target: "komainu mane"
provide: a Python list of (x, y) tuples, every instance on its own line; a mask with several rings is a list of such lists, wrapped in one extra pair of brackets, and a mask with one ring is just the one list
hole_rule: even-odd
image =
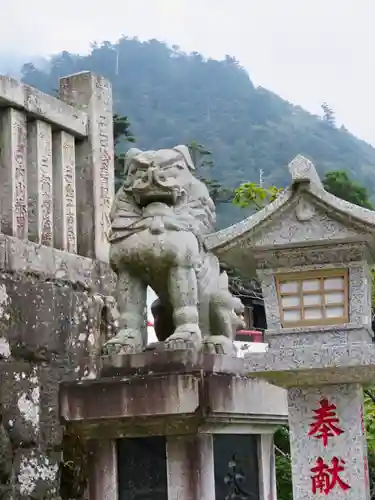
[(115, 197), (111, 212), (110, 263), (118, 277), (116, 297), (119, 311), (118, 332), (106, 345), (106, 351), (135, 352), (143, 350), (147, 344), (145, 315), (147, 286), (151, 287), (160, 299), (152, 306), (155, 317), (155, 329), (158, 339), (166, 349), (176, 349), (202, 346), (209, 352), (234, 353), (233, 334), (242, 324), (242, 303), (228, 292), (228, 275), (220, 272), (218, 259), (206, 251), (203, 237), (213, 231), (216, 216), (214, 204), (205, 185), (193, 176), (194, 166), (187, 146), (176, 146), (175, 148), (144, 152), (134, 148), (128, 151), (125, 169), (125, 180)]

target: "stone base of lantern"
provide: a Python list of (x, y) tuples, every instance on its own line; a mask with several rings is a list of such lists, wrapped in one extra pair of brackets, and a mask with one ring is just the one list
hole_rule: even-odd
[(247, 492), (249, 498), (276, 499), (273, 452), (273, 433), (276, 427), (287, 420), (286, 392), (263, 381), (244, 376), (244, 360), (223, 356), (206, 356), (187, 351), (165, 353), (146, 353), (114, 356), (103, 359), (101, 376), (96, 380), (62, 384), (60, 390), (61, 418), (70, 431), (89, 441), (91, 450), (89, 461), (90, 477), (90, 500), (137, 498), (149, 494), (156, 500), (217, 500), (237, 491)]
[[(363, 419), (363, 397), (362, 384), (373, 381), (375, 376), (375, 347), (367, 330), (362, 327), (350, 326), (342, 330), (338, 327), (333, 331), (310, 328), (308, 334), (304, 332), (285, 332), (285, 340), (281, 330), (270, 335), (270, 348), (265, 354), (254, 354), (245, 358), (247, 372), (271, 383), (288, 389), (289, 422), (292, 458), (293, 494), (294, 500), (312, 500), (321, 495), (334, 500), (344, 497), (348, 500), (366, 500), (370, 499), (366, 440)], [(353, 334), (358, 334), (357, 341), (353, 339)], [(315, 331), (319, 338), (314, 337)]]
[(375, 344), (367, 342), (343, 342), (339, 344), (313, 344), (275, 348), (271, 348), (265, 353), (254, 353), (245, 358), (248, 373), (261, 378), (281, 387), (316, 386), (324, 384), (372, 383), (375, 377)]

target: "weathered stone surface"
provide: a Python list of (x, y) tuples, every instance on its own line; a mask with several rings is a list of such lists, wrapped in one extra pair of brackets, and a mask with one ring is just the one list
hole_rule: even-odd
[[(3, 424), (0, 424), (0, 484), (5, 487), (9, 487), (11, 483), (12, 476), (13, 452), (13, 448), (8, 431), (5, 428)], [(2, 491), (0, 487), (0, 494)], [(3, 489), (6, 490), (6, 488)], [(0, 496), (1, 499), (1, 493)]]
[(214, 456), (213, 449), (213, 439), (211, 435), (187, 435), (185, 436), (168, 436), (166, 449), (167, 453), (168, 491), (168, 500), (183, 500), (196, 499), (215, 500)]
[[(5, 313), (5, 322), (0, 322), (0, 330), (8, 342), (10, 351), (13, 357), (26, 359), (37, 362), (50, 360), (58, 356), (64, 355), (69, 349), (69, 344), (74, 338), (78, 340), (79, 333), (85, 323), (83, 306), (87, 296), (83, 292), (75, 291), (70, 285), (58, 286), (53, 283), (45, 283), (32, 276), (8, 274), (1, 274), (0, 282), (6, 292), (9, 305)], [(81, 314), (78, 313), (81, 307)]]
[[(213, 426), (222, 424), (223, 414), (233, 422), (237, 418), (251, 422), (276, 425), (285, 422), (287, 404), (285, 391), (261, 381), (257, 381), (235, 374), (189, 370), (190, 372), (156, 374), (102, 378), (96, 381), (87, 381), (62, 384), (60, 390), (60, 401), (61, 415), (64, 422), (78, 424), (81, 429), (92, 429), (111, 426), (112, 436), (120, 433), (123, 424), (137, 422), (135, 433), (152, 429), (155, 430), (163, 419), (163, 432), (173, 434), (181, 432), (181, 423), (185, 422), (185, 429), (196, 429), (205, 424)], [(245, 399), (243, 394), (249, 394)]]
[(40, 388), (40, 416), (39, 420), (40, 424), (40, 440), (43, 444), (44, 447), (52, 449), (55, 446), (61, 445), (63, 437), (63, 429), (60, 422), (59, 403), (59, 384), (64, 375), (64, 373), (60, 366), (56, 365), (51, 365), (49, 366), (41, 366), (38, 371), (39, 372)]
[[(87, 112), (90, 124), (87, 139), (78, 143), (76, 149), (77, 173), (77, 191), (80, 195), (77, 199), (78, 245), (78, 253), (85, 256), (108, 262), (109, 248), (108, 240), (109, 224), (109, 215), (114, 192), (114, 154), (113, 133), (112, 88), (110, 82), (104, 78), (87, 72), (84, 72), (60, 79), (60, 96), (63, 101), (83, 108)], [(87, 207), (93, 207), (89, 211)]]
[(88, 115), (84, 111), (69, 105), (54, 97), (43, 93), (38, 90), (6, 76), (0, 76), (0, 106), (14, 107), (25, 111), (34, 118), (43, 119), (58, 126), (78, 137), (86, 137), (88, 129)]
[(164, 351), (157, 352), (153, 351), (146, 351), (141, 353), (129, 354), (116, 354), (102, 357), (100, 376), (106, 377), (132, 375), (136, 374), (167, 373), (192, 373), (204, 371), (208, 373), (230, 373), (245, 374), (245, 365), (242, 359), (235, 357), (224, 355), (212, 355), (199, 352), (193, 349), (182, 349), (184, 350)]
[(86, 290), (107, 295), (111, 295), (114, 290), (115, 276), (107, 264), (102, 262), (94, 261), (88, 258), (59, 250), (42, 246), (29, 241), (23, 241), (16, 238), (10, 237), (0, 234), (0, 270), (15, 272), (19, 274), (30, 274), (46, 281), (55, 281), (59, 283), (71, 283), (76, 287)]
[(339, 345), (323, 345), (317, 342), (305, 347), (287, 347), (276, 350), (270, 349), (267, 353), (261, 354), (255, 353), (245, 358), (247, 365), (247, 373), (267, 380), (271, 383), (284, 387), (312, 386), (355, 382), (365, 384), (372, 383), (375, 375), (375, 345), (362, 342)]
[(59, 383), (63, 375), (63, 370), (57, 365), (50, 366), (20, 361), (9, 361), (0, 363), (1, 387), (1, 395), (0, 400), (2, 416), (2, 426), (9, 435), (14, 446), (25, 447), (36, 445), (43, 448), (47, 448), (60, 444), (62, 439), (62, 429), (60, 424), (58, 400)]
[[(274, 423), (282, 423), (287, 415), (286, 409), (287, 405), (287, 392), (262, 380), (240, 377), (233, 378), (233, 376), (228, 374), (223, 374), (219, 376), (213, 375), (206, 377), (206, 403), (210, 413), (213, 417), (225, 414), (234, 414), (245, 415), (249, 418), (251, 417), (261, 422)], [(242, 396), (246, 393), (246, 397)]]
[(40, 442), (40, 380), (37, 366), (27, 362), (17, 361), (12, 362), (4, 362), (0, 364), (1, 382), (1, 396), (2, 422), (12, 441), (17, 446), (30, 446), (35, 445)]
[(53, 196), (52, 161), (52, 129), (50, 124), (40, 120), (36, 120), (28, 124), (28, 195), (29, 229), (29, 239), (33, 242), (47, 246), (53, 246), (54, 237), (53, 214)]
[[(58, 388), (61, 380), (74, 380), (81, 376), (83, 358), (90, 351), (90, 340), (95, 329), (98, 345), (109, 326), (103, 327), (101, 314), (90, 319), (91, 298), (95, 296), (108, 306), (116, 278), (107, 263), (74, 254), (77, 250), (75, 163), (77, 139), (87, 147), (79, 152), (90, 159), (88, 168), (96, 172), (91, 184), (98, 203), (80, 206), (83, 212), (96, 221), (96, 229), (101, 235), (96, 253), (89, 255), (107, 261), (106, 231), (102, 228), (107, 222), (113, 187), (112, 105), (109, 88), (98, 85), (107, 81), (84, 72), (83, 81), (89, 80), (91, 93), (85, 93), (87, 112), (82, 109), (81, 88), (70, 86), (72, 106), (11, 79), (0, 76), (0, 192), (1, 198), (0, 239), (0, 497), (5, 500), (43, 500), (60, 498), (59, 474), (61, 455), (63, 437), (58, 404)], [(88, 190), (83, 184), (82, 194)]]
[[(370, 499), (366, 440), (363, 420), (363, 401), (362, 388), (354, 384), (348, 385), (335, 385), (318, 388), (299, 388), (291, 389), (288, 396), (290, 429), (291, 451), (293, 458), (292, 468), (293, 478), (293, 497), (297, 500), (313, 500), (320, 494), (325, 494), (332, 500), (342, 499), (344, 495), (347, 500), (366, 500)], [(318, 473), (312, 470), (317, 466), (319, 458), (331, 469), (336, 458), (340, 467), (339, 476), (346, 486), (335, 484), (331, 480), (322, 483), (319, 479)], [(327, 441), (324, 440), (325, 431), (319, 423), (319, 417), (316, 412), (326, 402), (330, 407), (330, 416), (333, 427), (327, 425), (328, 432)], [(318, 425), (314, 433), (314, 423)], [(332, 478), (330, 473), (327, 478)]]
[(52, 146), (53, 150), (54, 194), (54, 203), (53, 207), (54, 219), (54, 237), (55, 247), (73, 253), (77, 253), (77, 225), (76, 202), (76, 181), (75, 142), (74, 137), (70, 134), (62, 131), (53, 133), (53, 139)]
[(60, 410), (63, 421), (83, 421), (98, 420), (106, 418), (112, 419), (145, 417), (175, 415), (188, 413), (192, 414), (197, 410), (199, 402), (199, 379), (191, 375), (170, 375), (150, 377), (137, 377), (130, 380), (103, 380), (82, 382), (78, 384), (62, 384), (60, 392)]
[(11, 108), (0, 110), (0, 186), (1, 208), (1, 231), (6, 234), (22, 239), (27, 239), (28, 235), (28, 211), (27, 168), (27, 133), (26, 116), (18, 110)]
[(24, 449), (17, 452), (14, 459), (15, 477), (15, 484), (18, 495), (16, 500), (57, 500), (59, 497), (59, 469), (61, 458), (61, 453), (52, 451), (46, 452), (40, 452), (35, 449)]

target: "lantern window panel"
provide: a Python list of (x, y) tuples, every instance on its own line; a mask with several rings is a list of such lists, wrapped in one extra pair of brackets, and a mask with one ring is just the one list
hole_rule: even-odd
[(327, 270), (293, 273), (282, 275), (277, 275), (276, 279), (281, 321), (282, 327), (288, 327), (310, 325), (345, 323), (349, 321), (348, 314), (349, 309), (348, 304), (348, 274), (347, 269), (336, 269), (334, 270)]

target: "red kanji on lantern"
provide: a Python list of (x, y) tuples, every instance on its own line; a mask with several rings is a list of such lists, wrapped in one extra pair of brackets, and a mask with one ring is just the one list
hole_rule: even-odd
[(328, 494), (337, 487), (344, 491), (346, 491), (351, 488), (348, 484), (344, 482), (340, 476), (340, 473), (344, 471), (345, 462), (334, 456), (331, 462), (331, 466), (327, 465), (320, 456), (316, 461), (316, 465), (311, 470), (314, 476), (311, 476), (312, 484), (312, 494), (321, 493)]
[(336, 405), (330, 404), (326, 398), (322, 398), (320, 402), (320, 408), (312, 411), (316, 414), (313, 418), (314, 422), (310, 424), (310, 429), (308, 435), (322, 440), (324, 448), (326, 447), (328, 442), (328, 438), (340, 435), (345, 432), (341, 428), (337, 426), (339, 419), (336, 414)]
[(368, 462), (367, 457), (364, 457), (364, 472), (366, 485), (370, 484), (369, 483), (369, 475)]

